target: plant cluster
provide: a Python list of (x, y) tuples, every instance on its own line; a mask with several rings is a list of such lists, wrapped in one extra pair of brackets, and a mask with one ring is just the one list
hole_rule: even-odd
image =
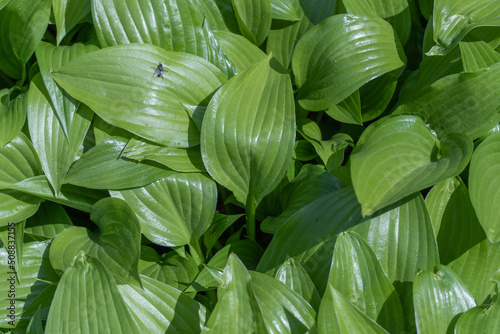
[(500, 266), (500, 4), (495, 0), (99, 0), (0, 0), (0, 332), (5, 333), (470, 333), (500, 333), (500, 303), (497, 298)]

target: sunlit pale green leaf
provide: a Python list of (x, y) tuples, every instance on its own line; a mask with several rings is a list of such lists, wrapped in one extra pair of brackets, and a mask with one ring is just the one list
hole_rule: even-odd
[(298, 21), (301, 19), (302, 13), (299, 14), (295, 4), (298, 1), (294, 0), (271, 0), (272, 14), (272, 18), (279, 20)]
[(300, 104), (307, 110), (318, 110), (327, 109), (339, 103), (369, 81), (386, 73), (397, 69), (404, 65), (405, 60), (403, 54), (398, 54), (400, 46), (389, 23), (376, 16), (348, 15), (335, 15), (319, 24), (306, 33), (297, 44), (292, 59), (292, 66), (295, 76), (295, 82), (299, 89), (297, 97)]
[(235, 13), (240, 31), (246, 38), (259, 47), (267, 36), (271, 27), (272, 18), (272, 11), (271, 0), (231, 0)]
[(50, 310), (45, 330), (45, 334), (71, 334), (77, 332), (84, 334), (99, 333), (141, 333), (128, 310), (125, 302), (119, 291), (115, 281), (105, 265), (98, 260), (87, 255), (84, 251), (80, 251), (74, 258), (71, 265), (64, 273), (58, 285)]
[(121, 189), (142, 186), (149, 184), (158, 179), (175, 173), (175, 172), (159, 164), (151, 162), (146, 162), (140, 163), (135, 161), (120, 157), (121, 153), (127, 144), (124, 138), (116, 137), (112, 137), (107, 139), (87, 152), (77, 161), (73, 165), (64, 180), (64, 183), (95, 189)]
[(461, 281), (453, 271), (446, 267), (442, 266), (438, 266), (432, 271), (424, 271), (418, 274), (415, 278), (413, 289), (413, 299), (415, 307), (415, 315), (418, 333), (446, 333), (452, 330), (459, 314), (464, 312), (476, 305), (475, 301)]
[(497, 133), (490, 136), (483, 141), (474, 152), (471, 162), (469, 173), (469, 177), (470, 197), (480, 223), (484, 230), (489, 241), (492, 242), (500, 241), (500, 166), (500, 134)]
[(0, 70), (9, 76), (16, 79), (20, 79), (26, 74), (25, 65), (31, 57), (42, 38), (49, 22), (51, 4), (51, 0), (32, 0), (30, 1), (10, 1), (0, 12), (0, 60)]
[(139, 285), (138, 265), (140, 249), (140, 226), (135, 215), (126, 202), (116, 198), (107, 198), (98, 202), (93, 206), (90, 218), (99, 226), (99, 232), (95, 233), (83, 227), (77, 226), (71, 227), (59, 233), (52, 243), (50, 254), (50, 260), (53, 267), (61, 273), (71, 266), (75, 257), (83, 250), (103, 263), (118, 283)]
[(421, 119), (415, 116), (396, 116), (382, 119), (372, 124), (362, 135), (351, 157), (351, 170), (353, 183), (357, 197), (363, 208), (363, 215), (369, 215), (382, 208), (415, 192), (428, 187), (442, 180), (460, 173), (466, 166), (472, 153), (473, 145), (469, 137), (455, 133), (443, 138), (439, 141)]
[(291, 160), (295, 135), (295, 118), (292, 87), (289, 77), (274, 58), (268, 57), (239, 75), (232, 78), (215, 94), (205, 113), (202, 130), (201, 147), (203, 160), (208, 171), (215, 180), (233, 192), (237, 200), (242, 203), (263, 197), (272, 191), (280, 181)]
[[(72, 96), (89, 106), (106, 122), (129, 131), (142, 137), (163, 145), (175, 147), (187, 147), (199, 145), (199, 131), (181, 104), (199, 105), (227, 79), (214, 65), (196, 56), (178, 52), (168, 52), (154, 45), (142, 44), (130, 44), (106, 48), (80, 56), (59, 69), (52, 72), (52, 76), (61, 87)], [(154, 75), (159, 63), (163, 64), (164, 73), (158, 76)]]
[(460, 42), (459, 44), (461, 53), (463, 60), (463, 66), (465, 72), (473, 72), (490, 66), (500, 61), (500, 53), (496, 51), (492, 46), (487, 43), (483, 41), (477, 41), (475, 42)]
[(456, 324), (454, 333), (458, 334), (477, 333), (494, 333), (500, 331), (500, 301), (497, 297), (496, 300), (489, 305), (480, 305), (469, 310), (462, 315), (458, 320)]

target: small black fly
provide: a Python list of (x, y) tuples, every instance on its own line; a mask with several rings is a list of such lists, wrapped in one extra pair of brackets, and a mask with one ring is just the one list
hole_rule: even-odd
[(155, 71), (153, 76), (155, 77), (159, 77), (164, 78), (165, 71), (163, 67), (163, 64), (160, 62), (156, 68), (152, 67)]

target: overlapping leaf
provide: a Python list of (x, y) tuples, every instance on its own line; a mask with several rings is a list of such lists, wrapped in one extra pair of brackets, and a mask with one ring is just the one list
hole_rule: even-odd
[[(111, 47), (83, 55), (52, 73), (57, 83), (73, 97), (81, 101), (90, 107), (104, 120), (112, 125), (122, 128), (157, 143), (174, 147), (187, 147), (199, 145), (199, 131), (184, 109), (182, 104), (199, 105), (226, 80), (223, 74), (213, 65), (199, 57), (184, 53), (168, 52), (156, 46), (145, 44), (130, 44)], [(155, 70), (161, 61), (164, 66), (164, 76), (154, 77)]]
[(14, 100), (10, 100), (11, 95), (17, 90), (12, 89), (12, 90), (5, 89), (0, 91), (0, 148), (16, 137), (21, 130), (26, 120), (26, 104), (27, 94), (18, 95)]
[(214, 36), (216, 37), (221, 48), (224, 52), (229, 60), (234, 64), (239, 72), (242, 72), (264, 58), (266, 58), (266, 54), (256, 46), (240, 35), (224, 31), (215, 31)]
[(267, 36), (271, 27), (272, 17), (272, 9), (271, 0), (231, 0), (235, 13), (240, 31), (246, 38), (259, 47)]
[(351, 157), (351, 170), (353, 183), (357, 197), (363, 208), (363, 215), (369, 215), (382, 208), (415, 192), (430, 186), (442, 180), (460, 173), (466, 166), (472, 153), (473, 147), (472, 142), (469, 137), (457, 133), (449, 135), (439, 141), (421, 119), (415, 116), (396, 116), (382, 119), (370, 126), (362, 135)]
[(59, 44), (70, 30), (90, 13), (90, 0), (53, 0), (53, 6), (54, 16), (56, 24), (57, 30), (57, 43)]

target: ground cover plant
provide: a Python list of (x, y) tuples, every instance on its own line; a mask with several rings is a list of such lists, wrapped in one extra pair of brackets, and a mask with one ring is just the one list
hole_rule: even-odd
[(500, 303), (498, 299), (500, 260), (500, 8), (497, 0), (124, 0), (0, 0), (0, 332), (9, 333), (500, 333)]

